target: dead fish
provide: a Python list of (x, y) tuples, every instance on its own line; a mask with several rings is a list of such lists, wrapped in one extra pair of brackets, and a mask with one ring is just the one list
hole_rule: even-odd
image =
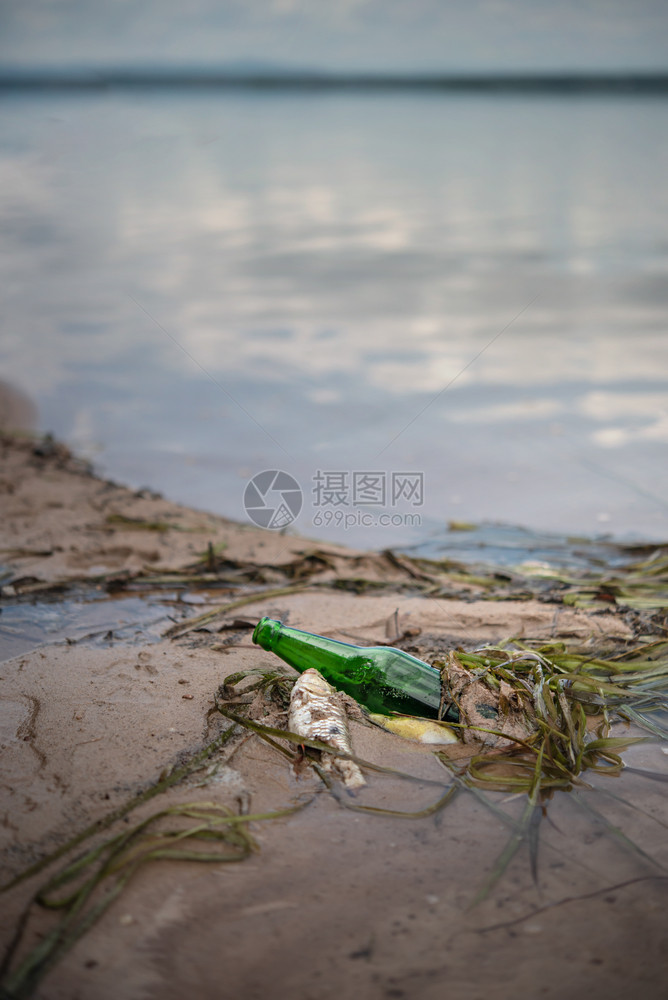
[(450, 728), (427, 719), (414, 717), (388, 716), (371, 713), (368, 718), (377, 725), (403, 738), (426, 744), (440, 745), (458, 743), (458, 738)]
[[(288, 718), (288, 729), (298, 735), (324, 743), (336, 750), (347, 753), (352, 752), (346, 714), (337, 692), (315, 668), (309, 668), (300, 675), (292, 690)], [(335, 769), (348, 789), (357, 788), (367, 784), (358, 766), (352, 761), (341, 758), (327, 759), (323, 758), (323, 766), (328, 770)]]

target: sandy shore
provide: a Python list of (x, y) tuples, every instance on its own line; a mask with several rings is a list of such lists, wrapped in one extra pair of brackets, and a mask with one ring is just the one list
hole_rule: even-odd
[[(585, 820), (567, 794), (554, 800), (541, 849), (538, 885), (534, 885), (526, 856), (520, 855), (492, 895), (472, 911), (467, 908), (507, 838), (507, 829), (469, 794), (433, 817), (402, 819), (347, 810), (325, 793), (312, 772), (298, 774), (274, 748), (241, 730), (211, 763), (132, 813), (132, 823), (167, 805), (208, 800), (254, 814), (287, 807), (302, 795), (314, 795), (311, 805), (289, 817), (251, 825), (258, 849), (240, 864), (201, 864), (165, 860), (144, 865), (97, 924), (55, 965), (34, 994), (43, 1000), (165, 998), (292, 998), (377, 997), (440, 998), (448, 991), (463, 997), (562, 996), (615, 999), (637, 991), (649, 998), (665, 996), (665, 885), (657, 869), (605, 837), (600, 824)], [(423, 655), (460, 644), (467, 648), (513, 635), (621, 646), (632, 637), (630, 624), (613, 612), (591, 614), (543, 600), (487, 600), (475, 584), (455, 581), (451, 597), (415, 593), (415, 569), (399, 560), (254, 529), (99, 480), (59, 445), (6, 438), (0, 444), (0, 562), (4, 568), (3, 605), (93, 588), (110, 597), (131, 585), (141, 592), (173, 578), (172, 591), (198, 592), (203, 603), (193, 608), (174, 602), (174, 620), (253, 595), (251, 600), (218, 616), (212, 625), (144, 644), (68, 642), (41, 645), (0, 663), (0, 841), (3, 884), (185, 762), (223, 731), (227, 722), (212, 709), (215, 692), (229, 673), (275, 664), (271, 655), (252, 645), (248, 625), (265, 614), (354, 643), (399, 641)], [(449, 779), (429, 748), (351, 721), (354, 752), (367, 760), (413, 774), (418, 782), (370, 773), (368, 786), (353, 801), (388, 809), (420, 810), (438, 798)], [(605, 813), (667, 867), (664, 823), (668, 820), (660, 784), (624, 776), (614, 782), (614, 792), (641, 806), (650, 818), (608, 799)], [(2, 944), (9, 942), (25, 904), (46, 876), (43, 872), (5, 892), (0, 913)], [(34, 908), (20, 954), (26, 954), (51, 925), (52, 917)], [(638, 765), (667, 772), (660, 746), (648, 745), (631, 754)], [(179, 584), (179, 572), (196, 582)]]

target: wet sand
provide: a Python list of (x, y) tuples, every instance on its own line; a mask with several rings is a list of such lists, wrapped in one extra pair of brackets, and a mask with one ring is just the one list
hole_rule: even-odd
[[(637, 992), (648, 998), (665, 997), (666, 957), (665, 909), (668, 861), (664, 785), (631, 775), (592, 778), (591, 802), (665, 869), (624, 848), (578, 806), (575, 795), (555, 795), (542, 828), (537, 884), (522, 850), (487, 900), (471, 909), (474, 897), (507, 841), (508, 827), (467, 793), (436, 815), (413, 820), (351, 811), (333, 800), (311, 771), (297, 773), (272, 747), (242, 732), (220, 752), (221, 770), (212, 775), (202, 771), (135, 810), (132, 823), (169, 804), (208, 800), (254, 814), (291, 805), (299, 795), (314, 795), (310, 805), (294, 815), (250, 827), (259, 849), (238, 865), (164, 861), (144, 865), (102, 918), (49, 973), (34, 994), (42, 1000), (264, 997), (326, 1000), (337, 996), (435, 998), (452, 993), (471, 1000), (516, 995), (616, 1000)], [(386, 642), (408, 625), (423, 646), (460, 643), (467, 648), (513, 635), (619, 644), (633, 635), (623, 616), (609, 612), (593, 614), (538, 600), (487, 601), (472, 587), (457, 598), (435, 600), (411, 593), (403, 567), (376, 555), (312, 543), (238, 524), (99, 480), (60, 447), (7, 438), (0, 445), (0, 561), (7, 569), (3, 600), (55, 599), (50, 586), (102, 587), (148, 567), (153, 577), (193, 564), (211, 544), (239, 584), (211, 593), (193, 614), (259, 588), (253, 601), (215, 621), (215, 631), (191, 632), (136, 647), (114, 642), (101, 649), (82, 642), (46, 644), (0, 663), (1, 881), (6, 882), (196, 753), (223, 729), (226, 721), (211, 711), (215, 692), (227, 674), (277, 661), (251, 643), (247, 624), (266, 614), (349, 642)], [(359, 757), (415, 775), (417, 782), (370, 772), (367, 787), (348, 802), (398, 810), (420, 810), (439, 799), (450, 777), (430, 749), (351, 720), (353, 747)], [(1, 944), (8, 943), (24, 906), (46, 876), (44, 872), (4, 893), (0, 916)], [(638, 766), (668, 774), (660, 744), (646, 744), (626, 755)], [(22, 949), (23, 955), (52, 924), (52, 916), (34, 909)], [(357, 575), (384, 585), (358, 594), (341, 585)], [(495, 796), (509, 815), (520, 815), (522, 801)], [(644, 811), (605, 796), (606, 788)], [(260, 588), (285, 591), (263, 596)]]

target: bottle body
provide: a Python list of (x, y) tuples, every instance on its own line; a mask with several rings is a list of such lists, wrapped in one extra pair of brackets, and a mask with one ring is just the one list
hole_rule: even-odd
[(311, 667), (316, 668), (334, 687), (347, 693), (374, 712), (384, 714), (395, 712), (437, 718), (441, 695), (441, 676), (437, 669), (403, 651), (389, 647), (361, 647), (285, 626), (273, 619), (262, 618), (253, 632), (253, 642), (270, 651), (301, 672)]

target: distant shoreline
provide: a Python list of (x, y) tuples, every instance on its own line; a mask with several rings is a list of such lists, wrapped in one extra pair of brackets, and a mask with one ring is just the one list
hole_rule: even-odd
[(76, 90), (193, 88), (256, 91), (329, 92), (333, 91), (362, 92), (537, 94), (574, 95), (591, 94), (636, 95), (668, 95), (668, 73), (606, 73), (424, 74), (338, 73), (302, 71), (255, 71), (251, 72), (179, 69), (105, 69), (77, 71), (40, 70), (0, 72), (0, 89), (7, 91), (30, 90)]

